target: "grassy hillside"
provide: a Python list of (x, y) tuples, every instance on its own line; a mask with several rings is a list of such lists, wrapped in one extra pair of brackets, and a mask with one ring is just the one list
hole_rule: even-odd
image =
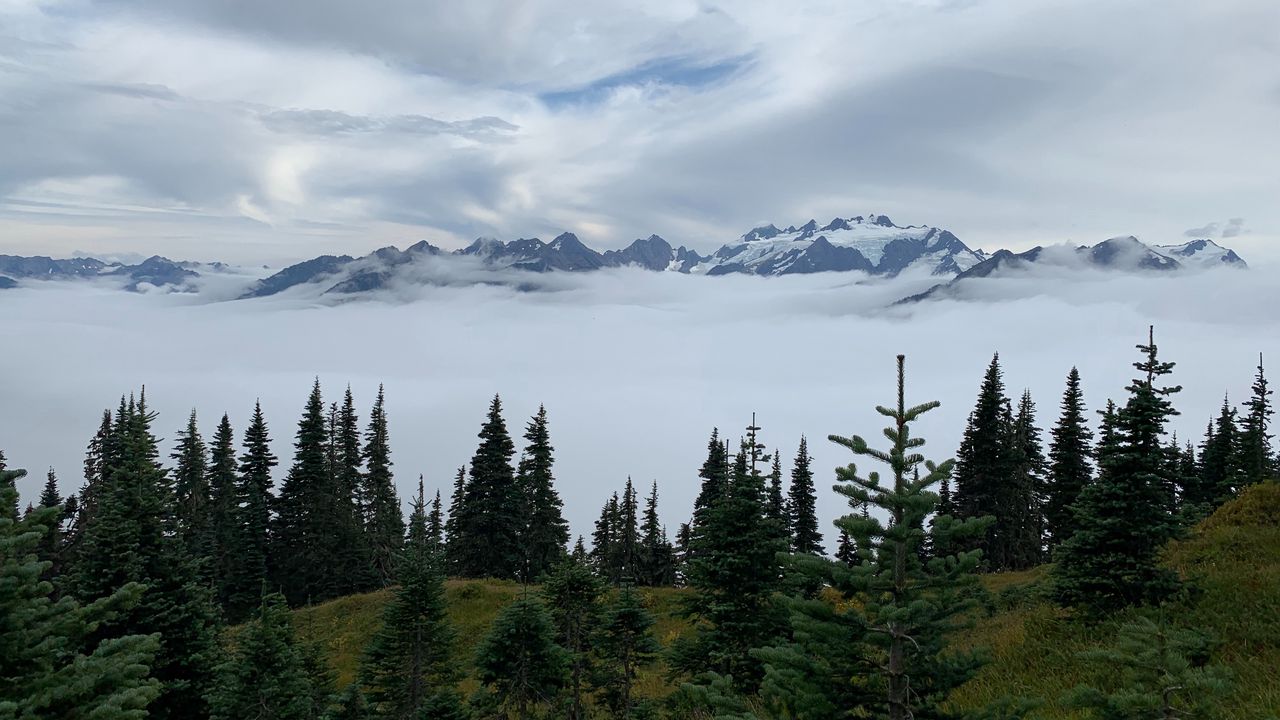
[[(1236, 674), (1236, 691), (1221, 709), (1230, 720), (1253, 720), (1280, 713), (1280, 483), (1255, 486), (1203, 523), (1186, 539), (1169, 547), (1164, 560), (1196, 588), (1191, 597), (1173, 608), (1169, 616), (1174, 623), (1209, 630), (1220, 641), (1212, 661), (1228, 665)], [(987, 609), (957, 643), (990, 648), (993, 661), (953, 698), (957, 708), (978, 707), (1007, 694), (1042, 698), (1041, 718), (1072, 718), (1055, 700), (1078, 683), (1104, 681), (1107, 669), (1087, 666), (1076, 658), (1080, 651), (1105, 646), (1127, 615), (1096, 624), (1081, 623), (1044, 599), (1047, 569), (992, 575), (983, 578), (992, 599)], [(353, 679), (362, 647), (380, 622), (381, 610), (390, 595), (386, 591), (345, 598), (295, 612), (298, 634), (323, 646), (344, 685)], [(447, 589), (451, 618), (459, 632), (458, 659), (469, 672), (474, 648), (499, 610), (522, 590), (515, 583), (493, 581), (449, 581)], [(675, 614), (680, 589), (643, 590), (647, 603), (658, 618), (657, 635), (667, 645), (688, 627)], [(654, 698), (670, 691), (657, 668), (652, 668), (642, 677), (640, 693)]]

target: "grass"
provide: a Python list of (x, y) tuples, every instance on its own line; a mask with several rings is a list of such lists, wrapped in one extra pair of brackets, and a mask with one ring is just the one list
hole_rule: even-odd
[[(1219, 709), (1224, 720), (1254, 720), (1280, 714), (1280, 484), (1270, 483), (1251, 488), (1166, 550), (1164, 562), (1178, 571), (1193, 591), (1169, 609), (1173, 623), (1211, 631), (1218, 642), (1211, 661), (1228, 666), (1235, 674), (1235, 688)], [(1077, 684), (1106, 682), (1108, 669), (1080, 661), (1079, 652), (1104, 647), (1131, 614), (1126, 612), (1101, 622), (1088, 623), (1053, 605), (1047, 598), (1048, 567), (1028, 571), (987, 575), (982, 580), (992, 599), (971, 628), (953, 640), (957, 646), (988, 648), (992, 662), (952, 696), (955, 709), (976, 709), (1007, 695), (1042, 699), (1037, 717), (1051, 720), (1076, 718), (1057, 699)], [(296, 611), (294, 624), (301, 638), (320, 643), (344, 686), (354, 678), (364, 643), (379, 626), (389, 590), (341, 599)], [(488, 580), (450, 580), (446, 589), (451, 618), (459, 634), (456, 658), (469, 677), (474, 649), (500, 609), (523, 591), (516, 583)], [(641, 590), (657, 620), (656, 635), (665, 647), (689, 627), (677, 612), (682, 590), (663, 588)], [(636, 689), (641, 696), (661, 698), (672, 691), (660, 664), (644, 670)], [(462, 683), (464, 693), (475, 689), (473, 679)]]

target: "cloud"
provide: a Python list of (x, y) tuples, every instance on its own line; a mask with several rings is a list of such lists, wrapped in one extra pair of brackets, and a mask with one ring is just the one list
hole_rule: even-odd
[[(1044, 428), (1052, 424), (1068, 369), (1079, 366), (1090, 410), (1122, 396), (1147, 325), (1154, 322), (1162, 357), (1178, 363), (1172, 379), (1187, 388), (1173, 399), (1182, 414), (1173, 422), (1180, 438), (1197, 440), (1227, 390), (1235, 403), (1246, 398), (1258, 352), (1280, 355), (1280, 321), (1268, 310), (1280, 302), (1280, 289), (1265, 272), (1209, 273), (1174, 277), (1064, 271), (991, 280), (968, 302), (935, 302), (887, 314), (880, 309), (905, 288), (851, 275), (710, 278), (622, 270), (592, 274), (539, 276), (556, 291), (532, 293), (502, 286), (398, 287), (384, 300), (323, 305), (306, 293), (253, 301), (211, 303), (188, 295), (135, 295), (88, 284), (36, 284), (1, 295), (8, 333), (24, 339), (0, 352), (0, 394), (7, 407), (39, 408), (39, 412), (0, 415), (6, 454), (17, 466), (58, 468), (65, 492), (78, 488), (83, 448), (105, 407), (145, 383), (166, 453), (193, 406), (207, 433), (225, 410), (240, 434), (256, 399), (261, 397), (285, 474), (296, 422), (316, 374), (332, 400), (349, 382), (365, 415), (380, 383), (386, 383), (395, 469), (402, 499), (408, 497), (419, 472), (445, 493), (456, 468), (470, 460), (489, 397), (500, 391), (513, 434), (545, 402), (550, 413), (559, 487), (574, 534), (587, 534), (602, 502), (627, 479), (659, 482), (662, 517), (670, 533), (689, 517), (709, 430), (716, 425), (731, 439), (741, 433), (755, 411), (766, 444), (790, 460), (803, 433), (814, 452), (824, 530), (843, 508), (830, 488), (833, 468), (854, 459), (822, 439), (832, 433), (879, 437), (883, 421), (873, 408), (892, 399), (894, 354), (908, 355), (908, 401), (942, 400), (919, 428), (928, 458), (942, 459), (954, 452), (987, 362), (999, 350), (1011, 395), (1030, 388)], [(39, 489), (31, 478), (21, 488), (27, 498)], [(229, 286), (247, 279), (217, 277)]]
[(1231, 218), (1227, 223), (1222, 232), (1221, 238), (1229, 238), (1238, 236), (1244, 232), (1244, 218)]
[(1217, 235), (1220, 225), (1218, 222), (1211, 222), (1201, 227), (1186, 229), (1183, 234), (1185, 237), (1196, 238), (1203, 238)]
[(518, 130), (516, 126), (495, 117), (483, 117), (462, 121), (445, 121), (421, 115), (371, 116), (357, 116), (333, 110), (267, 110), (260, 115), (264, 125), (275, 132), (317, 135), (333, 135), (351, 133), (388, 133), (430, 135), (451, 134), (471, 138), (490, 139)]

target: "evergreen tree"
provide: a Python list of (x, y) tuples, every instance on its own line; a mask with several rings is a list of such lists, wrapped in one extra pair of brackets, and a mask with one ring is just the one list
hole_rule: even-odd
[(77, 598), (86, 603), (114, 595), (120, 589), (134, 583), (148, 587), (137, 605), (104, 621), (94, 633), (98, 639), (160, 633), (160, 647), (151, 671), (161, 683), (161, 694), (150, 708), (151, 717), (163, 720), (171, 718), (199, 718), (207, 715), (206, 697), (218, 651), (215, 611), (206, 591), (197, 584), (197, 567), (187, 554), (178, 533), (173, 484), (159, 463), (158, 443), (151, 430), (155, 415), (146, 407), (145, 392), (136, 401), (122, 402), (114, 421), (103, 458), (103, 482), (95, 491), (95, 510), (85, 526), (82, 546), (69, 573)]
[(384, 391), (380, 385), (369, 423), (363, 455), (366, 465), (363, 494), (366, 504), (365, 531), (377, 576), (383, 584), (388, 584), (393, 576), (393, 561), (401, 546), (405, 533), (405, 525), (393, 479)]
[(212, 438), (205, 482), (209, 492), (208, 513), (208, 532), (209, 542), (208, 559), (203, 568), (203, 580), (212, 586), (215, 601), (226, 613), (232, 589), (230, 583), (240, 559), (237, 554), (243, 535), (239, 523), (239, 501), (237, 471), (233, 431), (228, 417), (225, 412)]
[[(147, 707), (159, 695), (159, 682), (147, 676), (159, 647), (158, 635), (128, 635), (105, 640), (95, 640), (95, 628), (114, 615), (131, 611), (138, 603), (144, 587), (129, 583), (84, 607), (68, 595), (55, 599), (53, 585), (40, 577), (48, 571), (49, 563), (38, 558), (40, 540), (60, 521), (60, 508), (44, 505), (21, 520), (12, 514), (0, 514), (0, 717), (20, 719), (55, 718), (70, 720), (141, 720), (148, 716)], [(0, 469), (0, 503), (7, 508), (16, 502), (17, 494), (12, 483), (26, 472)]]
[(110, 410), (104, 410), (101, 422), (97, 431), (87, 446), (84, 464), (84, 482), (77, 496), (78, 502), (72, 517), (71, 527), (65, 544), (64, 561), (73, 564), (80, 547), (85, 528), (93, 514), (96, 507), (96, 490), (104, 483), (104, 456), (109, 442), (113, 425), (113, 417)]
[(274, 580), (292, 607), (333, 597), (328, 589), (333, 547), (329, 541), (331, 528), (325, 526), (329, 516), (326, 505), (332, 498), (327, 449), (329, 434), (319, 379), (313, 385), (295, 435), (294, 461), (275, 501), (275, 520), (271, 532)]
[(789, 519), (792, 535), (792, 548), (795, 553), (821, 555), (825, 553), (816, 515), (816, 495), (806, 437), (802, 436), (791, 472), (791, 480), (788, 496)]
[(600, 619), (600, 601), (605, 587), (586, 565), (571, 560), (562, 562), (547, 579), (543, 589), (543, 596), (550, 612), (555, 630), (555, 640), (566, 652), (568, 667), (568, 682), (566, 686), (568, 705), (564, 710), (566, 719), (581, 720), (587, 717), (583, 704), (583, 696), (592, 671), (592, 633)]
[(1039, 435), (1040, 431), (1035, 424), (1035, 407), (1029, 392), (1025, 391), (1019, 403), (1013, 426), (1012, 450), (1014, 461), (1013, 486), (1007, 493), (1009, 500), (1010, 560), (1009, 567), (1013, 569), (1026, 569), (1038, 565), (1043, 559), (1045, 481), (1044, 477), (1046, 464)]
[(552, 467), (554, 460), (550, 440), (545, 407), (540, 406), (538, 413), (528, 423), (524, 437), (528, 443), (518, 469), (518, 482), (526, 511), (526, 518), (519, 542), (525, 553), (523, 579), (531, 581), (548, 571), (564, 558), (569, 536), (568, 524), (562, 516), (562, 502), (554, 487)]
[(1167, 510), (1167, 491), (1170, 472), (1162, 439), (1166, 421), (1176, 413), (1169, 398), (1181, 386), (1161, 387), (1155, 382), (1172, 371), (1173, 363), (1160, 361), (1151, 331), (1147, 344), (1137, 346), (1144, 358), (1133, 365), (1141, 374), (1127, 387), (1130, 395), (1124, 407), (1114, 413), (1113, 427), (1104, 426), (1099, 478), (1082, 491), (1075, 506), (1076, 532), (1060, 546), (1054, 571), (1057, 595), (1064, 604), (1085, 606), (1097, 612), (1162, 599), (1177, 585), (1172, 573), (1156, 564), (1158, 553), (1177, 528)]
[(992, 516), (996, 519), (988, 527), (986, 536), (976, 547), (982, 549), (986, 566), (993, 571), (1017, 567), (1017, 525), (1023, 499), (1024, 483), (1018, 479), (1016, 446), (1014, 441), (1012, 409), (1004, 391), (1003, 375), (997, 353), (988, 366), (975, 407), (970, 415), (956, 459), (953, 497), (954, 513), (959, 519)]
[(708, 444), (708, 457), (697, 474), (703, 480), (695, 502), (691, 527), (696, 534), (701, 526), (705, 524), (707, 516), (726, 493), (729, 482), (729, 470), (728, 457), (725, 445), (719, 438), (718, 429), (713, 429)]
[(639, 573), (640, 555), (640, 546), (638, 524), (638, 500), (631, 478), (628, 476), (621, 500), (617, 507), (616, 522), (614, 526), (614, 540), (612, 565), (614, 569), (614, 582), (625, 581), (633, 582)]
[(519, 544), (524, 514), (522, 507), (523, 499), (510, 461), (515, 449), (502, 416), (500, 398), (495, 395), (479, 435), (481, 442), (472, 460), (459, 520), (459, 574), (466, 577), (515, 578), (521, 569), (524, 556)]
[(734, 462), (733, 478), (722, 498), (706, 513), (703, 526), (695, 536), (687, 581), (697, 591), (686, 598), (684, 612), (698, 621), (697, 633), (681, 638), (673, 649), (669, 664), (674, 672), (696, 677), (710, 672), (730, 676), (738, 688), (749, 691), (755, 688), (764, 674), (762, 664), (748, 654), (750, 649), (772, 644), (784, 630), (785, 617), (774, 595), (781, 585), (781, 568), (777, 555), (787, 550), (765, 517), (765, 479), (758, 466), (768, 458), (762, 455), (754, 420)]
[(228, 549), (230, 571), (223, 586), (227, 619), (233, 622), (245, 618), (260, 606), (263, 589), (267, 584), (271, 541), (270, 531), (271, 471), (278, 463), (276, 456), (271, 452), (269, 432), (259, 401), (257, 402), (249, 425), (245, 432), (240, 460), (240, 473), (235, 489), (235, 537)]
[(676, 572), (674, 550), (667, 538), (665, 529), (660, 522), (657, 510), (658, 496), (657, 484), (655, 480), (647, 499), (640, 530), (640, 549), (639, 570), (637, 580), (639, 584), (651, 586), (668, 586), (674, 584)]
[(1207, 434), (1201, 457), (1201, 474), (1198, 485), (1198, 492), (1185, 499), (1191, 502), (1203, 505), (1210, 511), (1236, 496), (1239, 490), (1246, 482), (1246, 471), (1242, 463), (1242, 438), (1236, 422), (1237, 413), (1225, 397), (1220, 413)]
[(466, 466), (459, 468), (456, 474), (446, 521), (444, 525), (445, 549), (445, 562), (447, 571), (454, 575), (458, 575), (463, 551), (460, 518), (464, 515), (463, 506), (466, 496)]
[(838, 540), (836, 554), (835, 556), (837, 560), (851, 566), (857, 563), (857, 552), (852, 538), (847, 531), (841, 530)]
[(1092, 433), (1087, 424), (1078, 370), (1074, 366), (1069, 373), (1061, 404), (1061, 414), (1051, 433), (1045, 516), (1048, 544), (1051, 549), (1061, 544), (1075, 531), (1071, 510), (1081, 492), (1092, 480), (1093, 470), (1090, 460)]
[(456, 636), (448, 620), (440, 558), (430, 534), (421, 482), (410, 517), (407, 542), (395, 565), (398, 585), (394, 592), (394, 599), (385, 607), (382, 625), (370, 643), (361, 664), (361, 680), (377, 716), (405, 720), (434, 716), (424, 714), (427, 706), (456, 707), (460, 702), (453, 687), (456, 677), (451, 649)]
[(615, 583), (620, 580), (621, 570), (617, 563), (619, 553), (617, 549), (620, 523), (619, 495), (615, 492), (602, 508), (600, 516), (594, 525), (592, 547), (590, 556), (596, 572), (610, 582)]
[(210, 518), (210, 491), (207, 474), (208, 459), (205, 443), (198, 430), (196, 412), (193, 408), (185, 428), (177, 432), (178, 444), (171, 457), (175, 462), (173, 477), (176, 497), (177, 529), (188, 552), (202, 564), (202, 575), (208, 572), (206, 566), (213, 551)]
[(295, 638), (284, 596), (272, 593), (262, 598), (259, 614), (237, 636), (232, 655), (221, 665), (217, 686), (211, 697), (212, 720), (241, 720), (247, 718), (270, 718), (274, 720), (317, 720), (325, 708), (317, 702), (317, 689), (308, 671), (304, 651)]
[(1260, 354), (1255, 378), (1251, 388), (1253, 395), (1244, 404), (1245, 411), (1240, 422), (1240, 460), (1242, 467), (1244, 483), (1256, 484), (1272, 476), (1275, 471), (1275, 460), (1271, 445), (1270, 425), (1274, 410), (1271, 399), (1273, 393), (1266, 379)]
[(1204, 665), (1195, 660), (1207, 655), (1207, 635), (1193, 630), (1179, 630), (1168, 627), (1162, 615), (1156, 621), (1143, 616), (1122, 626), (1115, 647), (1081, 654), (1087, 662), (1113, 666), (1114, 672), (1107, 673), (1108, 687), (1079, 686), (1066, 697), (1067, 707), (1088, 711), (1088, 716), (1108, 720), (1142, 720), (1146, 718), (1216, 718), (1220, 704), (1231, 688), (1229, 671), (1219, 666)]
[(366, 591), (379, 587), (381, 580), (374, 565), (374, 554), (364, 529), (364, 519), (367, 512), (361, 468), (363, 461), (359, 423), (350, 386), (347, 386), (341, 409), (335, 413), (330, 434), (330, 447), (333, 501), (330, 506), (335, 546), (340, 554), (336, 556), (332, 571), (340, 577), (335, 591), (341, 595)]
[(772, 456), (772, 463), (765, 503), (765, 518), (772, 523), (773, 528), (779, 539), (783, 542), (785, 550), (790, 550), (792, 544), (789, 511), (787, 507), (782, 485), (782, 472), (779, 454), (775, 450)]
[[(959, 596), (976, 582), (977, 550), (921, 562), (919, 548), (927, 541), (924, 522), (937, 506), (938, 496), (931, 490), (953, 469), (951, 459), (935, 466), (918, 452), (925, 440), (911, 435), (911, 423), (940, 404), (935, 401), (909, 407), (905, 403), (904, 357), (898, 356), (896, 405), (876, 409), (892, 422), (884, 433), (893, 445), (886, 451), (869, 448), (864, 438), (831, 436), (832, 442), (888, 466), (887, 484), (874, 470), (863, 477), (853, 463), (836, 471), (841, 484), (835, 487), (855, 511), (873, 504), (887, 515), (888, 523), (868, 514), (849, 514), (836, 523), (860, 549), (853, 566), (812, 556), (793, 556), (797, 569), (815, 575), (841, 595), (841, 603), (799, 599), (792, 603), (794, 642), (755, 653), (768, 664), (765, 699), (788, 706), (795, 717), (817, 718), (862, 716), (894, 720), (944, 716), (939, 706), (952, 690), (973, 675), (979, 663), (974, 653), (949, 650), (946, 639), (970, 607)], [(954, 521), (950, 516), (939, 516), (933, 527), (934, 536), (980, 535), (989, 518)], [(915, 480), (921, 465), (925, 472)]]
[(549, 704), (567, 682), (567, 663), (565, 651), (555, 643), (553, 622), (545, 606), (537, 599), (526, 596), (518, 599), (506, 607), (494, 621), (491, 631), (482, 641), (477, 651), (475, 662), (479, 681), (490, 688), (499, 706), (507, 711), (514, 711), (517, 720), (529, 720), (537, 707)]
[[(427, 533), (428, 539), (434, 552), (440, 553), (444, 547), (444, 527), (441, 496), (438, 489), (433, 499), (427, 521)], [(422, 485), (422, 476), (420, 475), (419, 484)]]
[(576, 541), (570, 556), (573, 561), (586, 564), (589, 560), (589, 555), (585, 548), (584, 539), (582, 535), (579, 535)]
[(639, 669), (652, 663), (661, 649), (652, 634), (655, 618), (644, 606), (638, 593), (629, 585), (624, 585), (603, 618), (596, 640), (601, 667), (595, 681), (604, 705), (609, 708), (615, 718), (630, 720), (638, 704), (632, 692)]
[(39, 508), (52, 508), (58, 511), (46, 526), (46, 534), (41, 538), (38, 548), (38, 558), (50, 564), (45, 573), (46, 578), (56, 578), (62, 571), (62, 551), (64, 543), (64, 530), (63, 525), (67, 517), (64, 510), (63, 499), (58, 492), (57, 477), (54, 470), (51, 466), (47, 471), (46, 481), (39, 498)]

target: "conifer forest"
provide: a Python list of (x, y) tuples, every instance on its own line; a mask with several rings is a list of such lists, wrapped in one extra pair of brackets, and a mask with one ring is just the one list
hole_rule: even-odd
[[(528, 419), (509, 417), (497, 395), (482, 409), (475, 448), (438, 448), (459, 458), (456, 476), (430, 479), (396, 463), (395, 393), (382, 390), (365, 406), (347, 389), (314, 385), (295, 409), (253, 407), (249, 424), (234, 428), (228, 416), (158, 417), (145, 387), (129, 389), (102, 412), (80, 468), (49, 469), (39, 497), (20, 497), (15, 482), (36, 469), (0, 465), (0, 720), (469, 720), (594, 719), (752, 720), (1093, 718), (1099, 720), (1280, 718), (1280, 469), (1273, 442), (1273, 392), (1260, 356), (1247, 398), (1227, 398), (1197, 439), (1172, 434), (1180, 390), (1176, 360), (1159, 349), (1159, 328), (1135, 328), (1130, 383), (1115, 397), (1086, 396), (1087, 379), (1065, 361), (1060, 397), (1040, 398), (1008, 388), (998, 354), (974, 383), (959, 448), (939, 447), (918, 433), (918, 420), (935, 410), (928, 377), (912, 375), (912, 358), (885, 353), (876, 397), (815, 400), (873, 405), (883, 425), (820, 437), (770, 437), (768, 407), (686, 440), (706, 455), (683, 479), (698, 491), (681, 516), (659, 516), (659, 483), (629, 478), (601, 498), (593, 527), (570, 527), (556, 483), (555, 397)], [(833, 526), (818, 521), (818, 499), (836, 497), (846, 509)], [(841, 453), (839, 467), (818, 466), (810, 454), (819, 443)], [(291, 457), (272, 453), (274, 435), (293, 438)]]

